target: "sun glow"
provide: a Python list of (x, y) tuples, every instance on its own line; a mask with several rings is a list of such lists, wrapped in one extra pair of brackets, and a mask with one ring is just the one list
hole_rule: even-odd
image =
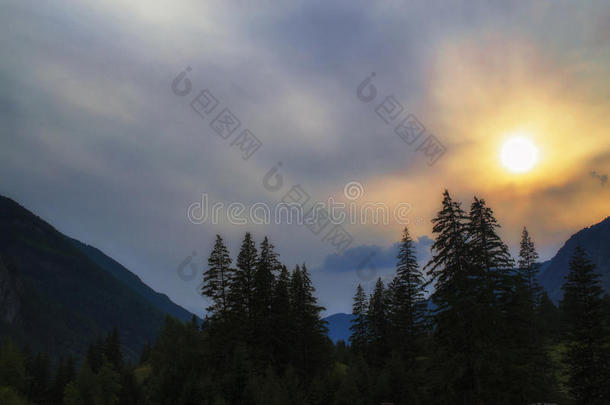
[(510, 171), (514, 173), (526, 173), (533, 169), (538, 161), (538, 149), (534, 143), (528, 137), (521, 135), (516, 135), (511, 137), (502, 145), (500, 156), (502, 164)]

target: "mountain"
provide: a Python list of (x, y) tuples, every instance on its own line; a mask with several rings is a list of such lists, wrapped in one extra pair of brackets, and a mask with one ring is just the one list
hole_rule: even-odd
[(164, 295), (155, 292), (144, 284), (140, 279), (115, 261), (96, 249), (63, 235), (47, 223), (9, 198), (0, 196), (0, 340), (8, 336), (19, 343), (27, 345), (34, 351), (43, 351), (57, 355), (70, 354), (80, 357), (86, 352), (89, 343), (112, 330), (116, 326), (119, 330), (124, 352), (128, 358), (136, 358), (144, 344), (153, 342), (167, 314), (184, 320), (192, 318), (192, 314), (173, 303)]
[(130, 288), (133, 292), (138, 294), (144, 298), (158, 309), (174, 317), (183, 321), (191, 320), (193, 315), (192, 313), (171, 301), (167, 295), (155, 291), (147, 285), (137, 276), (120, 264), (96, 248), (85, 244), (75, 239), (70, 239), (73, 244), (93, 262), (102, 269), (107, 271)]
[(581, 245), (587, 253), (590, 259), (596, 266), (596, 270), (601, 276), (603, 288), (606, 292), (610, 293), (610, 216), (603, 221), (595, 225), (583, 229), (572, 236), (568, 240), (553, 258), (548, 262), (543, 263), (542, 267), (539, 274), (539, 281), (554, 302), (558, 302), (562, 298), (563, 294), (561, 288), (569, 271), (569, 262), (576, 246)]
[(327, 322), (328, 331), (328, 335), (331, 340), (335, 343), (339, 340), (343, 340), (344, 342), (349, 343), (349, 337), (351, 336), (351, 332), (349, 329), (353, 316), (352, 314), (338, 313), (329, 316), (323, 319)]

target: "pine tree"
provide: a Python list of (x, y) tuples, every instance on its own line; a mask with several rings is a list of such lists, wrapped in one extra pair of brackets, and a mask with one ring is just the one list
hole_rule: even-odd
[(148, 342), (147, 341), (142, 348), (138, 364), (142, 365), (150, 360), (150, 356), (152, 351), (152, 345)]
[(433, 232), (436, 236), (432, 249), (434, 254), (425, 267), (430, 278), (430, 283), (434, 283), (435, 290), (432, 296), (440, 311), (448, 308), (452, 297), (458, 293), (459, 287), (457, 281), (465, 276), (468, 268), (465, 223), (467, 217), (459, 203), (453, 201), (448, 191), (446, 189), (443, 195), (442, 209), (432, 221), (433, 225)]
[(322, 320), (320, 315), (324, 308), (318, 305), (317, 300), (314, 295), (315, 291), (305, 264), (301, 268), (297, 266), (293, 272), (291, 280), (290, 291), (294, 321), (294, 367), (305, 378), (309, 379), (326, 364), (329, 353), (326, 322)]
[(369, 338), (367, 315), (368, 311), (368, 303), (366, 295), (362, 286), (358, 284), (353, 303), (352, 312), (353, 317), (351, 321), (350, 330), (352, 333), (349, 339), (353, 349), (357, 351), (362, 351), (367, 345)]
[[(471, 207), (466, 228), (469, 260), (472, 266), (470, 277), (478, 281), (479, 297), (479, 302), (489, 307), (487, 313), (503, 310), (501, 301), (508, 301), (514, 285), (514, 281), (510, 273), (514, 263), (507, 246), (496, 232), (500, 226), (495, 217), (491, 208), (487, 206), (485, 200), (475, 197)], [(491, 316), (499, 316), (499, 313), (495, 313)], [(489, 322), (495, 322), (491, 318)]]
[(97, 341), (90, 344), (88, 349), (87, 356), (88, 367), (90, 367), (93, 373), (97, 373), (101, 367), (103, 363), (104, 359), (104, 344), (102, 336), (98, 336)]
[(120, 390), (120, 374), (115, 370), (113, 365), (107, 361), (103, 363), (96, 377), (99, 391), (99, 395), (96, 402), (104, 405), (111, 405), (116, 404)]
[(67, 405), (93, 404), (100, 403), (100, 399), (102, 394), (97, 376), (90, 367), (87, 360), (85, 360), (75, 380), (67, 385), (64, 397), (64, 403)]
[[(505, 312), (502, 317), (502, 325), (500, 329), (505, 335), (497, 344), (503, 359), (501, 363), (506, 384), (503, 388), (495, 387), (506, 394), (512, 403), (532, 403), (542, 399), (551, 399), (553, 394), (557, 389), (551, 361), (547, 353), (544, 322), (552, 322), (552, 315), (548, 314), (541, 316), (533, 305), (530, 291), (525, 280), (516, 276), (514, 289), (511, 293), (505, 307)], [(550, 303), (551, 309), (555, 307)]]
[(375, 285), (373, 292), (370, 297), (367, 315), (367, 321), (369, 328), (369, 335), (373, 358), (380, 360), (387, 354), (388, 344), (387, 338), (388, 326), (387, 314), (388, 309), (387, 302), (387, 292), (380, 276)]
[(44, 403), (49, 401), (51, 384), (51, 365), (49, 357), (47, 354), (38, 353), (32, 360), (26, 368), (29, 377), (28, 397), (35, 403)]
[[(503, 329), (506, 336), (510, 336), (504, 344), (507, 357), (505, 364), (507, 375), (506, 379), (512, 382), (509, 388), (514, 394), (514, 399), (523, 402), (533, 402), (541, 398), (549, 398), (556, 388), (553, 373), (551, 360), (547, 354), (544, 324), (552, 321), (552, 314), (546, 314), (542, 318), (539, 311), (542, 301), (542, 288), (537, 284), (538, 256), (534, 244), (525, 226), (522, 232), (518, 264), (513, 281), (513, 287), (504, 318), (505, 327)], [(544, 307), (545, 310), (555, 309), (546, 295), (550, 307)]]
[(595, 265), (591, 263), (582, 247), (578, 246), (575, 250), (570, 262), (570, 269), (563, 287), (564, 296), (561, 304), (561, 308), (566, 324), (568, 347), (564, 360), (569, 370), (569, 380), (570, 394), (580, 404), (606, 404), (610, 402), (610, 376), (609, 333), (606, 326), (603, 313), (602, 289), (599, 275), (595, 271)]
[(75, 367), (73, 358), (71, 356), (64, 359), (60, 359), (59, 363), (55, 377), (52, 389), (52, 394), (51, 398), (54, 403), (62, 403), (63, 398), (65, 389), (68, 384), (75, 379), (76, 375)]
[(128, 367), (123, 369), (120, 376), (120, 390), (118, 394), (118, 405), (127, 405), (138, 404), (142, 402), (142, 394), (141, 387), (138, 383), (135, 376), (133, 367)]
[(544, 289), (540, 296), (540, 302), (536, 312), (536, 323), (538, 326), (538, 330), (542, 338), (547, 342), (552, 343), (557, 341), (559, 337), (560, 323), (560, 311), (550, 298)]
[(231, 309), (238, 320), (246, 322), (251, 319), (253, 312), (254, 293), (255, 289), (254, 280), (258, 262), (258, 256), (254, 241), (248, 231), (244, 237), (236, 262), (236, 268), (230, 286), (230, 302)]
[(434, 314), (434, 340), (435, 344), (434, 369), (438, 375), (435, 381), (443, 387), (437, 388), (438, 402), (452, 403), (460, 400), (464, 403), (477, 403), (483, 400), (484, 379), (483, 358), (487, 343), (481, 333), (488, 326), (486, 321), (481, 324), (481, 317), (487, 317), (485, 310), (488, 306), (484, 299), (481, 303), (481, 296), (485, 286), (482, 282), (482, 268), (475, 263), (480, 262), (484, 255), (478, 252), (478, 258), (472, 257), (473, 250), (469, 243), (468, 231), (472, 231), (471, 224), (467, 223), (468, 218), (458, 202), (454, 201), (446, 189), (443, 195), (442, 208), (432, 221), (435, 241), (432, 247), (433, 256), (426, 266), (428, 275), (435, 288), (431, 296), (436, 308)]
[(412, 360), (420, 347), (420, 341), (424, 333), (424, 312), (425, 308), (424, 295), (424, 279), (416, 258), (414, 243), (406, 227), (403, 232), (396, 271), (396, 275), (389, 288), (389, 316), (392, 333), (393, 346), (401, 348), (403, 353)]
[(492, 209), (487, 206), (485, 200), (475, 197), (473, 201), (468, 219), (467, 230), (470, 259), (474, 265), (482, 269), (487, 276), (492, 280), (500, 278), (492, 275), (501, 275), (503, 270), (511, 269), (514, 263), (507, 246), (501, 239), (496, 230), (501, 227), (494, 216)]
[(537, 281), (537, 275), (539, 267), (539, 263), (537, 261), (539, 257), (538, 253), (526, 227), (524, 227), (522, 233), (518, 264), (518, 268), (519, 276), (525, 281), (531, 296), (532, 305), (537, 306), (540, 302), (540, 298), (541, 288)]
[(257, 347), (257, 355), (263, 367), (271, 360), (273, 348), (271, 343), (273, 331), (271, 324), (271, 306), (273, 301), (273, 297), (275, 280), (275, 274), (281, 269), (281, 265), (278, 260), (273, 246), (266, 236), (260, 246), (260, 252), (254, 277), (253, 312), (253, 339), (254, 343)]
[(121, 350), (121, 345), (117, 327), (114, 327), (112, 332), (108, 334), (106, 340), (104, 349), (104, 353), (107, 359), (114, 367), (116, 371), (121, 371), (123, 367), (123, 358)]
[[(529, 402), (545, 394), (544, 388), (549, 389), (552, 384), (546, 381), (548, 361), (543, 350), (542, 343), (533, 327), (534, 308), (530, 298), (534, 294), (520, 276), (520, 272), (513, 272), (514, 262), (505, 243), (501, 239), (496, 230), (501, 227), (483, 199), (474, 198), (469, 217), (468, 228), (469, 254), (476, 271), (475, 278), (479, 277), (476, 312), (478, 318), (476, 329), (482, 346), (480, 350), (483, 375), (484, 395), (491, 399), (495, 392), (502, 392), (509, 402)], [(527, 254), (530, 265), (529, 273), (534, 273), (536, 252), (530, 239)]]
[(232, 261), (229, 256), (229, 252), (220, 235), (217, 235), (214, 247), (208, 260), (208, 269), (204, 274), (204, 284), (202, 288), (202, 295), (206, 296), (212, 300), (212, 305), (206, 308), (210, 312), (212, 319), (226, 319), (226, 314), (228, 307), (228, 295), (229, 285), (233, 271), (230, 266)]
[(18, 392), (23, 392), (26, 388), (27, 377), (24, 357), (19, 349), (10, 338), (0, 346), (0, 386), (11, 387)]
[(254, 284), (253, 305), (254, 311), (259, 321), (268, 317), (272, 302), (273, 288), (275, 281), (275, 274), (280, 271), (281, 265), (278, 260), (278, 255), (274, 252), (274, 247), (269, 241), (266, 236), (260, 246), (260, 253), (257, 264), (256, 271), (254, 275)]
[(274, 333), (272, 334), (273, 342), (272, 342), (275, 361), (283, 367), (289, 365), (291, 358), (291, 352), (293, 347), (294, 335), (294, 326), (291, 302), (289, 289), (290, 285), (290, 275), (286, 267), (282, 265), (282, 269), (275, 284), (271, 309), (271, 326)]
[(514, 283), (510, 273), (514, 263), (507, 246), (498, 235), (497, 230), (500, 226), (495, 217), (491, 208), (487, 206), (485, 200), (475, 197), (471, 207), (466, 228), (469, 259), (473, 267), (474, 272), (471, 276), (480, 277), (479, 287), (484, 295), (479, 298), (486, 299), (486, 304), (495, 309), (500, 309), (500, 304), (497, 300), (508, 299), (505, 295), (510, 294)]

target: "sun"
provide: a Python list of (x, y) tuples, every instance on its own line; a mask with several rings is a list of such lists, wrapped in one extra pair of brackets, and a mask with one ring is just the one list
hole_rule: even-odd
[(510, 171), (514, 173), (526, 173), (533, 169), (538, 161), (538, 149), (534, 143), (528, 137), (521, 135), (516, 135), (511, 137), (502, 145), (500, 156), (502, 164)]

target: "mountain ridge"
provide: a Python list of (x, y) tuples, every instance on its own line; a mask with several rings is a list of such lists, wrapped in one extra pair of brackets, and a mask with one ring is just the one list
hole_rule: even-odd
[[(153, 342), (166, 317), (168, 304), (160, 294), (156, 298), (150, 294), (158, 294), (141, 282), (139, 278), (102, 252), (76, 242), (10, 198), (0, 196), (0, 302), (6, 304), (0, 312), (0, 337), (9, 337), (36, 350), (62, 355), (70, 354), (80, 357), (86, 352), (88, 344), (117, 326), (127, 357), (134, 359), (145, 344)], [(173, 309), (173, 316), (177, 313), (184, 319), (189, 312)], [(106, 268), (94, 262), (106, 262)], [(107, 268), (116, 265), (112, 272)]]
[(589, 257), (592, 263), (596, 265), (595, 271), (600, 274), (603, 288), (606, 292), (610, 292), (610, 215), (603, 220), (595, 224), (584, 228), (573, 234), (558, 251), (556, 255), (550, 260), (542, 264), (538, 278), (539, 282), (545, 289), (552, 300), (556, 303), (562, 298), (563, 294), (561, 288), (568, 273), (569, 269), (569, 261), (577, 245), (581, 245)]
[(69, 238), (75, 246), (100, 267), (108, 272), (121, 281), (129, 285), (134, 291), (150, 301), (158, 308), (178, 319), (185, 321), (192, 319), (193, 314), (184, 308), (172, 301), (166, 294), (156, 291), (141, 280), (141, 278), (131, 271), (96, 247), (86, 244), (74, 238)]
[(328, 337), (336, 344), (339, 340), (343, 340), (347, 344), (349, 344), (349, 338), (351, 335), (351, 331), (348, 329), (351, 325), (351, 321), (355, 315), (343, 313), (335, 313), (322, 319), (327, 322), (328, 332)]

